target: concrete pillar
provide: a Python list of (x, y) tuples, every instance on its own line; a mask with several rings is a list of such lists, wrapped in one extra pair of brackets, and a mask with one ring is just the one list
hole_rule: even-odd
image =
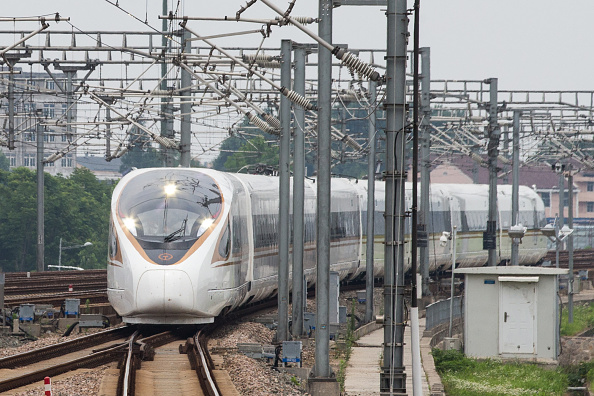
[[(191, 157), (191, 113), (192, 109), (191, 102), (191, 93), (190, 89), (191, 85), (191, 76), (189, 72), (182, 68), (181, 71), (181, 82), (180, 86), (181, 90), (181, 102), (180, 109), (181, 115), (180, 138), (180, 147), (181, 151), (180, 160), (180, 165), (183, 167), (190, 167)], [(191, 53), (191, 48), (190, 34), (186, 29), (182, 29), (182, 44), (184, 47), (184, 53)]]
[[(288, 325), (288, 305), (289, 291), (288, 287), (289, 265), (289, 242), (290, 178), (289, 173), (290, 139), (291, 103), (289, 99), (281, 95), (280, 112), (281, 130), (279, 164), (280, 182), (279, 191), (280, 196), (279, 213), (279, 265), (278, 288), (278, 324), (276, 338), (277, 342), (285, 341), (289, 340)], [(291, 81), (291, 40), (282, 40), (281, 47), (281, 81), (284, 86), (290, 87)]]
[(42, 118), (36, 116), (36, 129), (37, 151), (36, 165), (37, 179), (37, 258), (36, 260), (38, 272), (43, 272), (45, 268), (44, 259), (44, 166), (43, 162), (44, 158), (44, 134), (43, 132), (44, 126), (41, 126)]
[[(300, 105), (294, 105), (294, 165), (293, 188), (293, 242), (292, 311), (292, 337), (298, 337), (303, 335), (303, 315), (305, 307), (304, 300), (304, 282), (303, 263), (304, 241), (304, 194), (305, 164), (304, 136), (305, 124), (305, 111)], [(303, 46), (293, 45), (295, 56), (294, 91), (303, 96), (305, 95), (305, 72), (306, 50)]]

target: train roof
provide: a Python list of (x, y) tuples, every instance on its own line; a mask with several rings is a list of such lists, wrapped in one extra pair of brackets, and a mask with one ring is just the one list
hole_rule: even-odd
[(462, 274), (489, 275), (513, 275), (518, 276), (525, 275), (523, 276), (534, 275), (555, 275), (566, 274), (570, 271), (567, 269), (550, 268), (529, 266), (497, 266), (493, 267), (483, 267), (461, 268), (454, 269), (454, 273)]

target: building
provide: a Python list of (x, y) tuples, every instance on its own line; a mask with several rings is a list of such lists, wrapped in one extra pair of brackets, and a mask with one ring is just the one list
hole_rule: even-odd
[[(57, 125), (57, 123), (66, 123), (68, 106), (66, 96), (56, 86), (56, 82), (64, 85), (66, 77), (62, 72), (55, 75), (56, 81), (45, 73), (28, 73), (18, 68), (14, 68), (22, 73), (14, 75), (14, 149), (10, 150), (4, 145), (0, 146), (0, 150), (9, 160), (10, 168), (25, 167), (35, 170), (37, 165), (37, 127), (42, 128), (44, 143), (44, 159), (59, 151), (69, 152), (54, 162), (44, 164), (44, 171), (53, 175), (61, 174), (68, 177), (77, 166), (76, 150), (75, 145), (76, 129), (69, 130), (64, 126)], [(9, 114), (8, 85), (10, 81), (5, 73), (0, 80), (0, 118), (4, 136), (9, 135)], [(76, 120), (76, 103), (71, 106), (71, 118)], [(7, 66), (0, 66), (0, 71), (8, 71)], [(73, 146), (69, 151), (68, 146)]]
[(118, 180), (123, 176), (119, 170), (121, 165), (121, 159), (117, 158), (107, 162), (104, 157), (85, 155), (77, 157), (77, 167), (81, 168), (82, 167), (89, 169), (99, 180)]

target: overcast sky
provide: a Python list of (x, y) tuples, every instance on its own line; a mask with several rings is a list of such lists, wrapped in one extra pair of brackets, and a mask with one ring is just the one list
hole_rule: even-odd
[[(551, 1), (547, 0), (421, 0), (421, 46), (431, 47), (431, 67), (432, 79), (463, 79), (470, 80), (498, 77), (500, 89), (563, 90), (594, 90), (593, 60), (594, 40), (594, 0)], [(2, 0), (2, 16), (29, 16), (56, 13), (71, 17), (72, 24), (81, 30), (147, 30), (145, 26), (104, 0), (24, 0), (12, 1)], [(348, 43), (351, 48), (386, 48), (385, 15), (381, 7), (343, 7), (334, 10), (334, 43)], [(239, 7), (246, 4), (245, 0), (169, 1), (169, 5), (175, 7), (179, 4), (181, 15), (204, 16), (234, 16)], [(162, 8), (162, 0), (119, 0), (119, 5), (144, 21), (148, 15), (148, 23), (158, 29), (161, 24), (157, 17)], [(203, 35), (224, 31), (254, 29), (253, 26), (229, 22), (209, 23), (193, 22), (191, 27)], [(293, 28), (274, 29), (269, 45), (278, 45), (280, 38), (291, 38), (297, 41), (312, 42), (309, 38)], [(317, 16), (317, 0), (297, 0), (293, 15)], [(275, 13), (259, 2), (242, 15), (253, 18), (273, 18)], [(259, 45), (258, 36), (251, 36), (250, 40), (237, 38), (233, 42), (238, 45)], [(22, 29), (24, 25), (3, 22), (1, 29)], [(72, 28), (66, 23), (52, 24), (50, 29), (64, 30)], [(274, 0), (279, 7), (286, 8), (288, 1)], [(7, 45), (6, 39), (1, 39), (0, 45)], [(413, 2), (409, 0), (408, 8), (412, 8)], [(411, 17), (410, 31), (414, 30)]]

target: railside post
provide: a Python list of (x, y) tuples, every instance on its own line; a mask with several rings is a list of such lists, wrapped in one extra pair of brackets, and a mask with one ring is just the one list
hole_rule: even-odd
[(36, 128), (37, 150), (36, 162), (37, 182), (37, 260), (36, 260), (38, 272), (43, 272), (45, 268), (44, 259), (44, 172), (43, 168), (44, 152), (44, 136), (43, 132), (44, 126), (42, 126), (41, 119), (40, 117), (36, 117)]
[[(278, 289), (278, 323), (276, 341), (280, 342), (289, 340), (288, 325), (288, 305), (289, 293), (288, 289), (289, 261), (289, 209), (290, 191), (289, 168), (291, 105), (290, 100), (284, 96), (281, 96), (280, 111), (281, 133), (280, 142), (279, 165), (280, 182), (279, 191), (280, 195), (279, 212), (279, 266)], [(281, 84), (289, 89), (291, 82), (291, 40), (282, 40), (281, 45)]]
[(64, 70), (63, 72), (65, 73), (67, 78), (66, 81), (66, 85), (67, 111), (66, 115), (67, 127), (66, 125), (67, 133), (67, 138), (70, 143), (73, 139), (72, 134), (72, 118), (73, 96), (73, 77), (76, 71), (72, 70)]
[(406, 376), (403, 358), (404, 320), (404, 265), (405, 183), (406, 178), (405, 131), (406, 119), (405, 115), (406, 69), (408, 25), (407, 0), (387, 0), (387, 22), (386, 95), (385, 99), (386, 119), (385, 227), (384, 274), (384, 345), (382, 369), (380, 373), (380, 392), (391, 394), (406, 394)]
[[(573, 296), (574, 292), (573, 285), (574, 287), (573, 260), (573, 238), (574, 232), (567, 237), (568, 261), (569, 274), (568, 285), (568, 322), (573, 324)], [(573, 230), (573, 169), (571, 164), (567, 164), (568, 171), (567, 175), (568, 181), (568, 227)]]
[(559, 231), (562, 227), (564, 223), (564, 197), (565, 193), (564, 188), (564, 182), (565, 184), (564, 175), (562, 170), (562, 166), (560, 163), (561, 169), (559, 175), (559, 181), (558, 185), (559, 189), (558, 197), (559, 201), (559, 213), (557, 219), (555, 223), (556, 227), (556, 267), (559, 268), (560, 256), (560, 252), (563, 247), (563, 242), (559, 238)]
[[(180, 87), (182, 91), (180, 97), (181, 95), (180, 113), (181, 111), (180, 140), (180, 148), (181, 152), (180, 159), (180, 165), (183, 167), (190, 167), (191, 157), (191, 114), (192, 108), (191, 101), (192, 101), (190, 88), (191, 86), (191, 76), (189, 72), (183, 68), (181, 68), (181, 82)], [(190, 33), (186, 29), (182, 29), (181, 40), (182, 38), (183, 53), (187, 54), (191, 54), (191, 48)]]
[[(565, 192), (565, 177), (563, 171), (564, 166), (562, 164), (559, 173), (559, 204), (558, 225), (560, 230), (564, 224), (564, 220)], [(560, 245), (562, 246), (562, 242)]]
[(422, 295), (426, 296), (430, 295), (429, 284), (429, 264), (428, 225), (430, 205), (429, 206), (431, 158), (430, 157), (430, 121), (431, 117), (430, 98), (430, 47), (424, 47), (420, 49), (421, 63), (421, 75), (420, 79), (421, 87), (421, 102), (420, 141), (421, 145), (420, 150), (420, 166), (421, 186), (419, 220), (418, 230), (425, 236), (423, 243), (419, 237), (419, 250), (420, 270), (422, 278)]
[[(161, 65), (161, 73), (160, 90), (164, 93), (167, 89), (167, 58), (165, 54), (169, 44), (169, 40), (166, 33), (168, 29), (168, 19), (162, 19), (162, 32), (161, 39), (163, 55)], [(170, 99), (163, 95), (161, 98), (160, 115), (161, 119), (160, 124), (160, 136), (170, 138), (172, 124), (168, 121), (171, 119), (171, 111), (168, 102)], [(172, 166), (173, 164), (171, 156), (171, 150), (161, 145), (160, 150), (163, 156), (163, 166)], [(168, 11), (167, 0), (163, 0), (162, 5), (162, 15), (167, 15)]]
[[(304, 294), (303, 265), (304, 239), (304, 193), (305, 163), (304, 138), (305, 122), (305, 111), (300, 105), (294, 105), (294, 165), (293, 188), (293, 249), (292, 306), (292, 337), (300, 337), (303, 333)], [(305, 72), (306, 50), (304, 46), (294, 45), (295, 64), (294, 83), (294, 91), (305, 97)]]
[[(314, 375), (318, 378), (330, 378), (331, 372), (329, 362), (329, 293), (330, 259), (330, 214), (331, 180), (330, 176), (331, 166), (331, 94), (332, 72), (332, 55), (329, 49), (318, 45), (318, 116), (317, 191), (317, 270), (316, 293), (316, 307), (315, 358)], [(319, 0), (319, 14), (318, 35), (328, 43), (332, 43), (332, 0)]]
[[(519, 154), (520, 150), (519, 135), (521, 111), (515, 110), (513, 114), (513, 125), (512, 148), (512, 217), (510, 226), (518, 224), (519, 204)], [(516, 238), (512, 238), (511, 255), (511, 265), (519, 265), (519, 242)]]
[(488, 266), (495, 266), (498, 264), (497, 255), (497, 177), (497, 165), (498, 149), (500, 138), (500, 129), (498, 123), (497, 105), (498, 83), (498, 78), (491, 78), (485, 81), (490, 85), (490, 100), (488, 108), (489, 115), (488, 136), (488, 158), (489, 180), (488, 211), (487, 229), (483, 241), (483, 249), (488, 250)]
[(374, 224), (375, 218), (375, 169), (376, 151), (375, 147), (376, 143), (375, 136), (377, 131), (376, 124), (376, 109), (378, 108), (377, 97), (377, 83), (371, 79), (369, 82), (369, 93), (370, 97), (368, 114), (368, 146), (369, 150), (368, 159), (367, 213), (366, 244), (366, 295), (365, 318), (365, 323), (370, 323), (373, 319), (373, 313), (374, 261), (374, 254), (375, 232)]
[(9, 150), (15, 150), (15, 142), (14, 115), (15, 117), (14, 108), (14, 71), (13, 67), (15, 62), (9, 59), (7, 63), (10, 71), (9, 77), (8, 90), (8, 117), (9, 115), (8, 124), (9, 133), (8, 142), (8, 146)]
[(110, 126), (111, 118), (111, 113), (109, 108), (105, 108), (106, 114), (106, 118), (105, 116), (106, 124), (106, 153), (105, 157), (109, 162), (112, 158), (111, 147), (111, 124)]

